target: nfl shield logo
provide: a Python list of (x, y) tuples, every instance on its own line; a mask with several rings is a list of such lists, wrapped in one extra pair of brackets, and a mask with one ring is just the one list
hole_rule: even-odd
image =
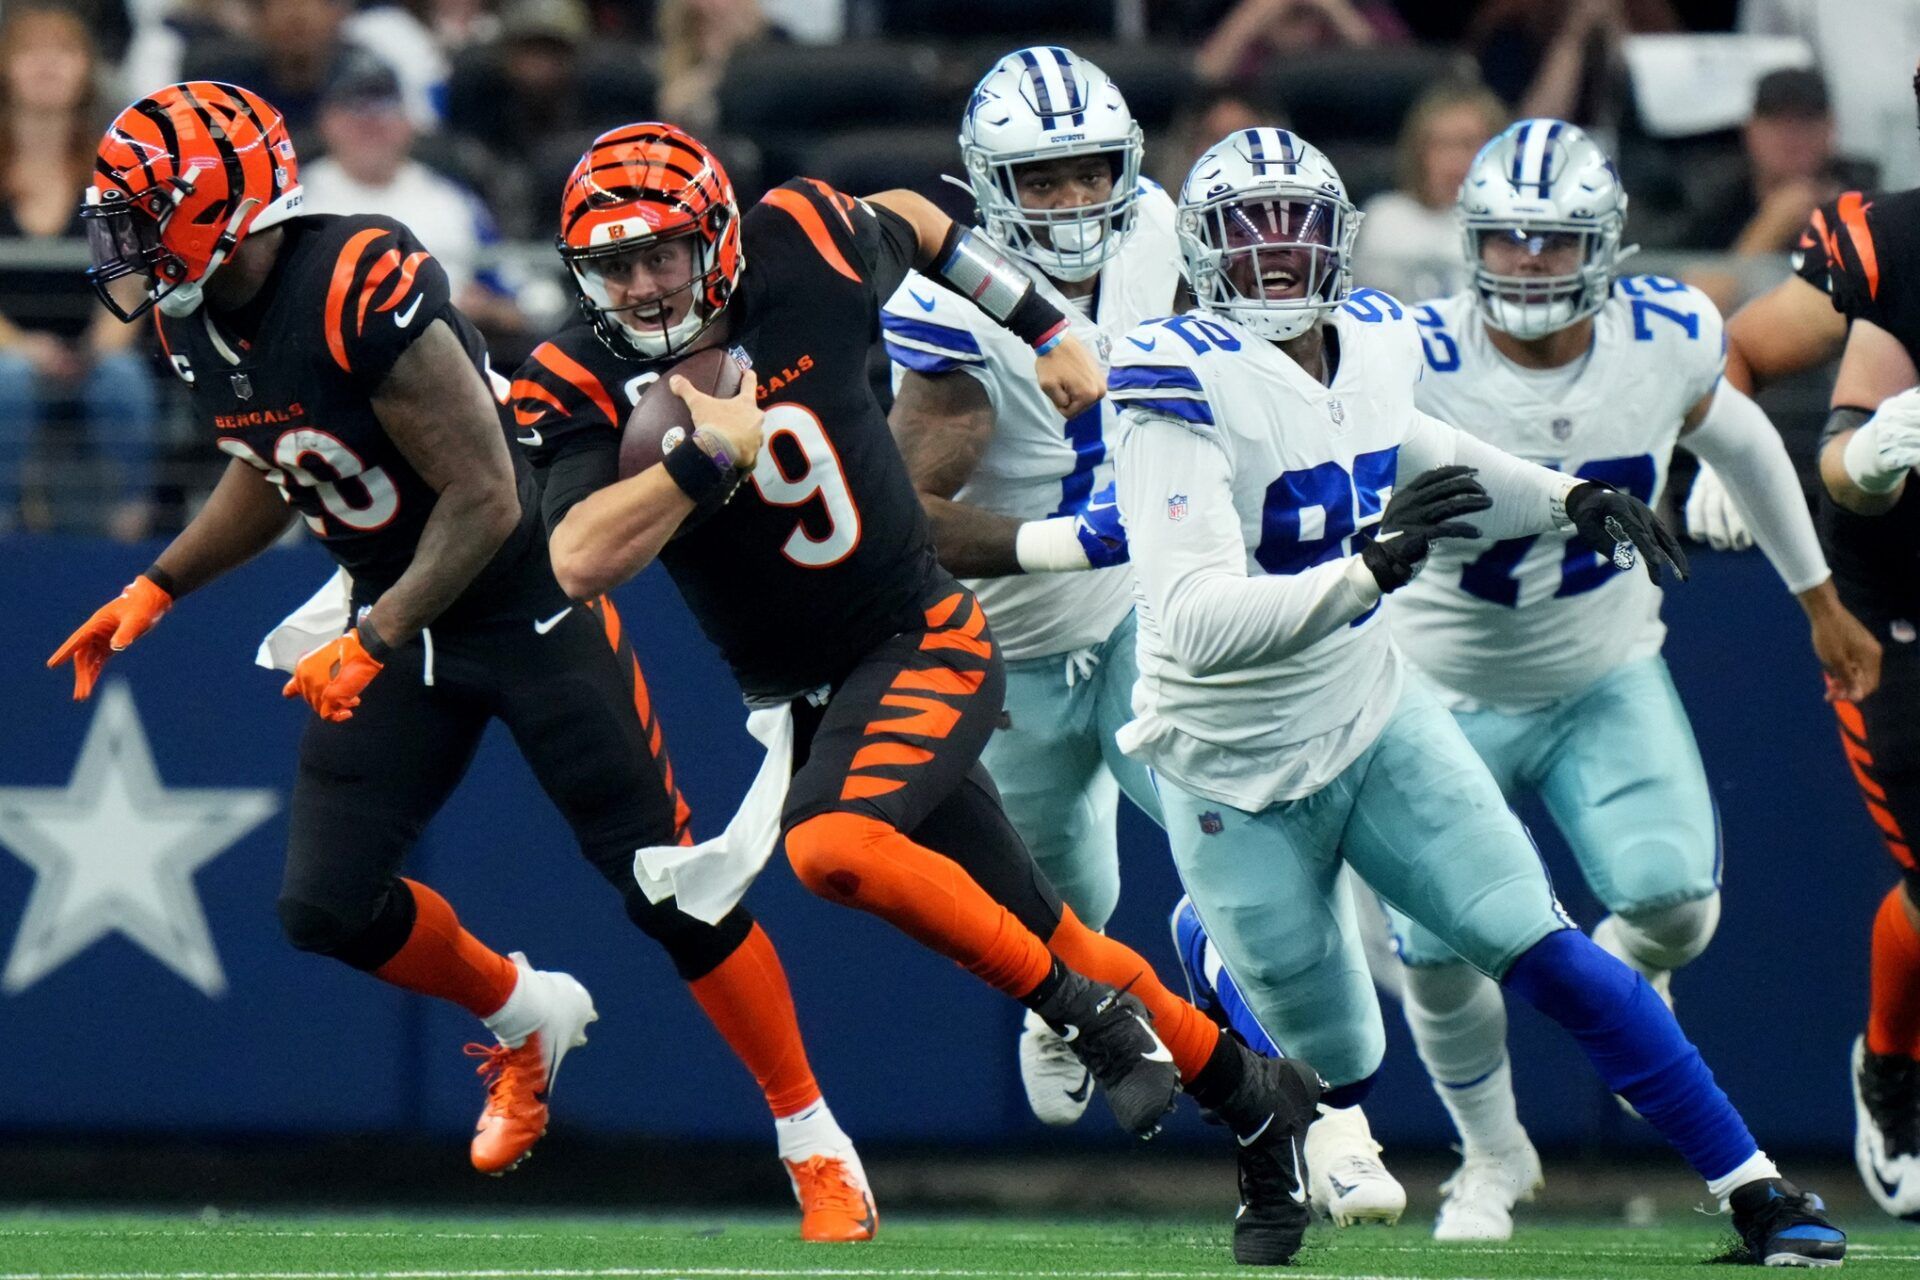
[(1550, 427), (1554, 439), (1559, 442), (1564, 442), (1570, 438), (1573, 430), (1573, 424), (1569, 418), (1559, 417), (1552, 420)]
[(253, 391), (249, 376), (243, 373), (235, 373), (230, 376), (232, 391), (240, 400), (247, 400), (252, 397)]
[(1326, 403), (1332, 421), (1336, 426), (1343, 425), (1345, 416), (1342, 402), (1336, 398), (1332, 398)]
[(1167, 516), (1170, 521), (1177, 523), (1185, 519), (1188, 513), (1188, 496), (1179, 492), (1167, 498)]
[(1112, 339), (1107, 333), (1101, 333), (1096, 340), (1096, 351), (1099, 362), (1103, 365), (1109, 363), (1112, 347)]
[(1225, 827), (1221, 814), (1215, 810), (1201, 813), (1198, 817), (1198, 824), (1201, 831), (1204, 835), (1215, 835), (1221, 833)]

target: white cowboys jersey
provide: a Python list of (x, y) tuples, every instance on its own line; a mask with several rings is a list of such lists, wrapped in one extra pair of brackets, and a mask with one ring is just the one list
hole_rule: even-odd
[[(994, 433), (970, 480), (955, 495), (956, 500), (1025, 521), (1074, 513), (1113, 479), (1108, 453), (1115, 409), (1105, 400), (1068, 421), (1044, 395), (1035, 379), (1033, 351), (959, 296), (914, 271), (885, 305), (881, 319), (896, 388), (905, 370), (934, 374), (961, 370), (982, 382), (995, 411)], [(1064, 653), (1106, 640), (1132, 606), (1130, 570), (1122, 567), (1057, 574), (1021, 574), (965, 582), (983, 604), (1006, 658), (1014, 660)], [(1105, 368), (1112, 348), (1136, 324), (1171, 311), (1180, 276), (1173, 203), (1158, 185), (1143, 180), (1129, 240), (1101, 272), (1091, 319), (1042, 278), (1037, 286), (1069, 319), (1071, 332)]]
[[(1579, 368), (1542, 373), (1517, 368), (1494, 349), (1468, 292), (1415, 308), (1428, 370), (1416, 393), (1420, 408), (1508, 452), (1586, 479), (1602, 480), (1657, 506), (1684, 416), (1717, 385), (1724, 363), (1723, 325), (1714, 304), (1695, 288), (1657, 276), (1621, 278), (1595, 319), (1593, 345)], [(1659, 653), (1664, 637), (1660, 590), (1640, 567), (1625, 573), (1566, 533), (1524, 538), (1439, 542), (1423, 571), (1387, 604), (1397, 642), (1455, 708), (1533, 709), (1578, 692), (1615, 667)]]
[[(1221, 316), (1196, 311), (1144, 325), (1125, 336), (1114, 352), (1108, 392), (1121, 416), (1115, 450), (1120, 502), (1134, 543), (1139, 631), (1135, 718), (1118, 736), (1121, 746), (1191, 793), (1249, 810), (1310, 794), (1332, 780), (1375, 740), (1398, 699), (1404, 673), (1368, 577), (1359, 591), (1340, 577), (1396, 485), (1404, 445), (1417, 471), (1451, 459), (1453, 432), (1419, 418), (1413, 397), (1422, 359), (1410, 317), (1398, 303), (1377, 291), (1361, 290), (1325, 325), (1339, 345), (1332, 385), (1322, 385), (1274, 345)], [(1300, 630), (1325, 633), (1296, 650), (1198, 674), (1154, 597), (1171, 612), (1184, 582), (1203, 591), (1209, 575), (1289, 575), (1301, 591), (1277, 618), (1290, 631), (1319, 610), (1334, 620)]]

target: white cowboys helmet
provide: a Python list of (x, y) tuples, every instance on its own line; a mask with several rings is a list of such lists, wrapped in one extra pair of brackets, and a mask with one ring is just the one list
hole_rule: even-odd
[(1179, 196), (1177, 233), (1189, 285), (1200, 308), (1225, 315), (1265, 340), (1284, 341), (1301, 336), (1347, 298), (1351, 290), (1351, 251), (1362, 217), (1349, 200), (1340, 176), (1323, 152), (1287, 130), (1269, 127), (1237, 131), (1213, 146), (1193, 165)]
[[(1459, 194), (1458, 209), (1478, 307), (1489, 326), (1524, 340), (1553, 333), (1599, 311), (1608, 296), (1616, 266), (1628, 250), (1621, 250), (1628, 200), (1613, 162), (1579, 127), (1554, 119), (1528, 119), (1515, 123), (1484, 146), (1475, 159)], [(1492, 238), (1504, 238), (1533, 257), (1558, 249), (1579, 248), (1577, 270), (1552, 274), (1497, 275), (1487, 264), (1483, 252)]]
[[(1118, 252), (1132, 224), (1143, 151), (1142, 132), (1113, 81), (1091, 62), (1058, 46), (1033, 46), (1005, 55), (978, 83), (966, 109), (959, 138), (969, 186), (990, 237), (1053, 279), (1074, 282), (1087, 280)], [(1112, 169), (1111, 197), (1103, 203), (1052, 211), (1029, 210), (1021, 206), (1014, 170), (1032, 162), (1083, 155), (1105, 155)]]

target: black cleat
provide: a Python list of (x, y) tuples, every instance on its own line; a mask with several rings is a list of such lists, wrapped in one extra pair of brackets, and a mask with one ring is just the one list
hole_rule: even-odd
[(1151, 1027), (1150, 1016), (1138, 998), (1090, 980), (1070, 970), (1063, 970), (1064, 979), (1054, 993), (1034, 1011), (1062, 1038), (1097, 1083), (1121, 1128), (1143, 1139), (1153, 1137), (1181, 1092), (1181, 1079), (1170, 1052)]
[(1234, 1225), (1233, 1252), (1236, 1263), (1271, 1267), (1288, 1263), (1298, 1251), (1311, 1216), (1304, 1149), (1307, 1129), (1315, 1117), (1324, 1084), (1312, 1067), (1300, 1060), (1268, 1058), (1241, 1047), (1247, 1073), (1235, 1093), (1218, 1110), (1235, 1134), (1238, 1145), (1240, 1203)]
[(1856, 1118), (1855, 1157), (1860, 1176), (1872, 1198), (1886, 1213), (1920, 1223), (1920, 1064), (1903, 1055), (1881, 1055), (1867, 1050), (1863, 1036), (1854, 1041), (1852, 1063)]
[(1840, 1266), (1846, 1253), (1846, 1236), (1827, 1221), (1823, 1202), (1817, 1196), (1801, 1192), (1793, 1183), (1779, 1177), (1749, 1183), (1734, 1190), (1729, 1198), (1734, 1227), (1746, 1249), (1749, 1261), (1755, 1265), (1819, 1267)]

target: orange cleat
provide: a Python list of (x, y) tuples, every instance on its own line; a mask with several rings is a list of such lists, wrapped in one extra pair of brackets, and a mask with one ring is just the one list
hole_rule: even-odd
[(487, 1082), (487, 1099), (470, 1146), (471, 1163), (479, 1171), (496, 1177), (523, 1162), (549, 1125), (548, 1097), (562, 1060), (569, 1050), (586, 1043), (585, 1026), (598, 1018), (586, 988), (565, 973), (533, 970), (520, 953), (513, 954), (522, 982), (529, 982), (547, 1009), (539, 1025), (519, 1046), (468, 1044), (464, 1052), (482, 1060), (476, 1072)]
[(808, 1242), (853, 1242), (873, 1239), (877, 1229), (878, 1215), (857, 1157), (850, 1150), (843, 1156), (814, 1155), (803, 1161), (783, 1160), (802, 1210), (801, 1238)]

